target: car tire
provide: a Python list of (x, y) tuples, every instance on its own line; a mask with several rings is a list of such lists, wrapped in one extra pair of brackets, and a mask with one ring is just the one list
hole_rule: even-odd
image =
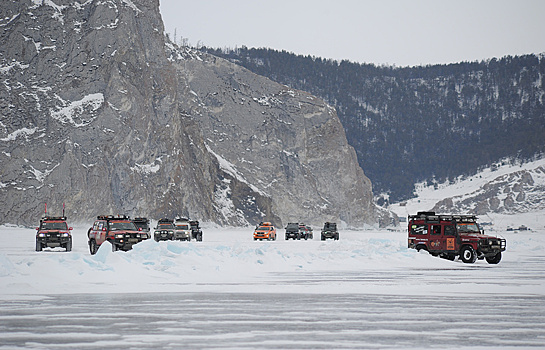
[(36, 242), (36, 251), (42, 251), (43, 248), (41, 243), (37, 241)]
[(485, 258), (486, 260), (489, 264), (498, 264), (501, 260), (502, 256), (501, 252), (499, 252), (494, 256)]
[(321, 236), (321, 240), (324, 241), (327, 239), (323, 236)]
[(465, 263), (474, 263), (477, 259), (477, 255), (473, 247), (469, 246), (464, 246), (461, 251), (460, 256), (461, 260)]
[(93, 239), (89, 241), (89, 244), (90, 254), (93, 255), (97, 253), (98, 249), (96, 242), (94, 239)]
[(68, 242), (67, 242), (65, 246), (66, 250), (66, 252), (70, 252), (72, 249), (72, 242), (70, 241)]

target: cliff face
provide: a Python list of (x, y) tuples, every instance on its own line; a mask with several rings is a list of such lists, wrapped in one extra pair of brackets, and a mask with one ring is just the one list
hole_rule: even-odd
[(358, 165), (354, 150), (347, 143), (344, 131), (334, 109), (321, 100), (304, 92), (290, 89), (217, 57), (201, 54), (201, 59), (179, 60), (176, 65), (180, 79), (180, 90), (182, 95), (193, 96), (191, 100), (182, 100), (183, 108), (195, 118), (206, 138), (205, 142), (211, 153), (215, 155), (223, 169), (243, 183), (250, 184), (255, 191), (272, 200), (273, 210), (286, 222), (302, 221), (316, 223), (328, 220), (341, 220), (356, 226), (373, 222), (376, 214), (372, 203), (371, 184)]
[(0, 223), (32, 224), (36, 222), (46, 201), (52, 214), (59, 214), (63, 201), (72, 220), (85, 222), (99, 214), (145, 215), (155, 219), (165, 216), (184, 215), (225, 225), (246, 225), (268, 219), (278, 224), (292, 220), (314, 222), (342, 220), (351, 225), (377, 222), (369, 181), (359, 167), (334, 110), (322, 101), (303, 92), (291, 90), (215, 57), (181, 51), (165, 42), (158, 0), (124, 0), (75, 2), (66, 0), (46, 1), (2, 1), (0, 19), (0, 195)]

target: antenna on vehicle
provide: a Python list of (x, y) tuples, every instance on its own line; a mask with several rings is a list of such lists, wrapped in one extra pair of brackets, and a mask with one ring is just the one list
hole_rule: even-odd
[(65, 204), (63, 201), (63, 208), (62, 215), (64, 218), (65, 214)]
[(45, 203), (45, 216), (47, 216), (47, 203)]

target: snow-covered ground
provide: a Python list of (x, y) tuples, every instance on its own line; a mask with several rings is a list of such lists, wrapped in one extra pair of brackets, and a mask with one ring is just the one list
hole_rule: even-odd
[(507, 249), (499, 265), (489, 265), (484, 260), (471, 264), (448, 261), (406, 248), (406, 232), (403, 226), (397, 231), (377, 230), (341, 231), (340, 241), (320, 241), (318, 235), (311, 241), (284, 241), (282, 229), (277, 241), (252, 241), (252, 228), (231, 228), (205, 227), (203, 242), (156, 242), (151, 240), (137, 244), (130, 252), (114, 252), (105, 244), (94, 257), (87, 252), (86, 227), (75, 227), (73, 252), (64, 252), (61, 248), (34, 252), (35, 230), (8, 226), (0, 226), (0, 348), (104, 348), (427, 348), (506, 348), (510, 347), (545, 348), (545, 231), (542, 213), (534, 213), (524, 222), (533, 230), (508, 232), (500, 227), (512, 224), (509, 216), (497, 217), (487, 233), (500, 234), (507, 239)]

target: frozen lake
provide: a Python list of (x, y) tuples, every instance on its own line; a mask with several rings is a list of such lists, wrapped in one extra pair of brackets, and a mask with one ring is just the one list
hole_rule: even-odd
[(0, 250), (0, 349), (23, 348), (137, 349), (141, 348), (234, 349), (249, 348), (272, 349), (322, 349), (490, 348), (545, 349), (545, 232), (539, 229), (526, 233), (500, 231), (507, 240), (507, 250), (499, 265), (489, 265), (484, 260), (471, 264), (440, 259), (406, 248), (406, 232), (372, 231), (341, 231), (340, 241), (297, 241), (253, 242), (250, 229), (206, 228), (203, 242), (142, 242), (129, 252), (114, 252), (102, 248), (94, 257), (88, 253), (84, 227), (74, 229), (74, 250), (68, 254), (59, 249), (34, 252), (34, 229), (0, 227), (0, 238), (4, 243)]
[(13, 300), (0, 302), (1, 322), (0, 339), (3, 347), (45, 348), (116, 349), (184, 348), (191, 349), (233, 349), (250, 348), (273, 349), (305, 349), (464, 348), (480, 347), (493, 349), (511, 347), (543, 348), (545, 340), (545, 301), (544, 297), (490, 295), (471, 298), (456, 296), (413, 296), (358, 294), (210, 293), (158, 293), (154, 295), (132, 293), (128, 294), (99, 294), (59, 295), (44, 299), (20, 301)]

